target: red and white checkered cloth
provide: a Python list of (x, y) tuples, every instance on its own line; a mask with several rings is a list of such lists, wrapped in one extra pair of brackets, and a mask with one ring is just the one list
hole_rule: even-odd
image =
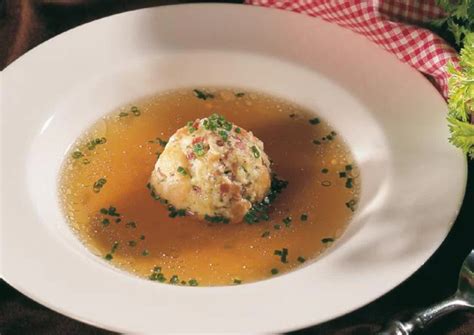
[(286, 0), (245, 0), (249, 4), (284, 9), (317, 17), (329, 22), (335, 23), (343, 27), (365, 36), (369, 39), (395, 55), (402, 61), (409, 64), (432, 79), (443, 96), (447, 99), (448, 93), (446, 66), (448, 62), (458, 63), (456, 51), (448, 45), (445, 41), (429, 30), (416, 26), (444, 16), (442, 11), (433, 0)]

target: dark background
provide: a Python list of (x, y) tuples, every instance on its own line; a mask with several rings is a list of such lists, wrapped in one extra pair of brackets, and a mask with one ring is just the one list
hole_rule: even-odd
[[(405, 282), (387, 294), (366, 306), (352, 313), (323, 324), (295, 332), (295, 334), (318, 334), (322, 335), (335, 334), (369, 334), (379, 329), (381, 324), (392, 318), (405, 318), (415, 311), (443, 299), (454, 292), (460, 267), (465, 257), (474, 246), (474, 163), (469, 161), (469, 177), (465, 198), (458, 218), (449, 235), (442, 245), (426, 264)], [(203, 1), (123, 0), (0, 0), (0, 69), (4, 69), (10, 63), (34, 46), (64, 31), (81, 24), (109, 15), (129, 10), (150, 6)], [(11, 287), (3, 281), (0, 281), (0, 331), (1, 335), (16, 334), (113, 334), (73, 320), (50, 310), (34, 302)], [(433, 324), (425, 334), (438, 335), (474, 335), (474, 312), (463, 311), (451, 314)], [(239, 3), (242, 1), (220, 1), (224, 2)], [(440, 193), (444, 182), (440, 181)]]

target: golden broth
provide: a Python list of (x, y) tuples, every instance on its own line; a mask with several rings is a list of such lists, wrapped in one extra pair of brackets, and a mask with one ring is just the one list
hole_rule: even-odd
[[(161, 267), (161, 275), (151, 277), (161, 281), (192, 285), (225, 285), (252, 282), (290, 271), (313, 259), (328, 247), (344, 230), (353, 213), (359, 190), (358, 172), (347, 145), (326, 123), (295, 104), (260, 93), (227, 89), (205, 89), (213, 94), (213, 98), (199, 99), (192, 89), (167, 92), (129, 105), (100, 119), (77, 140), (64, 162), (60, 179), (60, 196), (66, 217), (73, 229), (92, 252), (118, 267), (143, 277), (150, 278), (155, 267)], [(230, 121), (252, 132), (265, 143), (265, 151), (273, 162), (272, 170), (289, 183), (273, 204), (269, 220), (253, 224), (212, 224), (187, 217), (170, 217), (166, 206), (154, 200), (146, 186), (163, 143), (155, 138), (166, 140), (188, 121), (208, 116), (216, 111)], [(278, 253), (287, 248), (286, 260)]]

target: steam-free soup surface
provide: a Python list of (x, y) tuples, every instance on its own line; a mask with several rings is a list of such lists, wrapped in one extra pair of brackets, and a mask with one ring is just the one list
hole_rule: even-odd
[[(126, 106), (100, 119), (76, 141), (64, 162), (60, 182), (60, 198), (68, 221), (85, 245), (95, 254), (111, 264), (145, 278), (180, 285), (233, 285), (260, 280), (290, 271), (311, 261), (332, 244), (343, 232), (355, 209), (359, 189), (358, 171), (348, 147), (334, 130), (314, 114), (292, 103), (261, 93), (232, 89), (201, 88), (170, 91)], [(287, 181), (288, 185), (272, 204), (268, 220), (252, 224), (244, 222), (236, 224), (211, 223), (180, 215), (152, 196), (147, 185), (156, 160), (170, 136), (189, 121), (208, 116), (213, 113), (219, 113), (235, 124), (253, 132), (264, 143), (266, 152), (273, 162), (272, 169), (280, 178)]]

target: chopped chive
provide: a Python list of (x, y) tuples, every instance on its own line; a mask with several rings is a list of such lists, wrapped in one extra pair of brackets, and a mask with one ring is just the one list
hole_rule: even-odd
[(242, 283), (242, 280), (238, 279), (239, 278), (234, 278), (233, 280), (233, 284), (237, 284), (237, 285)]
[(302, 215), (301, 213), (300, 220), (303, 221), (307, 221), (308, 217), (309, 216), (305, 213), (303, 213)]
[(238, 97), (242, 97), (246, 94), (243, 92), (238, 92), (234, 94), (236, 95), (234, 96)]
[(116, 212), (116, 208), (112, 206), (109, 206), (109, 209), (107, 210), (107, 214), (111, 216), (116, 216), (116, 217), (120, 216), (120, 214)]
[(241, 133), (241, 129), (238, 127), (236, 127), (234, 131), (237, 133)]
[(351, 171), (353, 169), (352, 165), (348, 164), (350, 165), (346, 165), (345, 168), (346, 171)]
[(278, 274), (279, 270), (276, 268), (272, 268), (270, 272), (271, 272), (272, 275), (274, 275)]
[(149, 277), (150, 280), (155, 281), (163, 282), (167, 280), (166, 279), (164, 275), (161, 271), (161, 267), (155, 266), (153, 270), (153, 271)]
[(145, 239), (145, 235), (141, 235), (140, 238), (140, 240), (144, 240)]
[(307, 260), (303, 257), (301, 256), (300, 255), (297, 259), (298, 262), (303, 263)]
[(75, 159), (77, 159), (82, 157), (85, 155), (80, 151), (76, 151), (72, 153), (72, 157)]
[(260, 156), (260, 153), (256, 146), (255, 145), (251, 147), (252, 152), (254, 157), (257, 158), (261, 157)]
[(327, 244), (325, 243), (329, 243), (334, 242), (334, 238), (323, 238), (321, 241), (321, 242)]
[(90, 160), (88, 159), (83, 159), (82, 162), (84, 165), (90, 164)]
[(172, 284), (178, 284), (179, 282), (179, 277), (176, 275), (174, 275), (170, 278), (169, 283)]
[(315, 125), (320, 123), (320, 122), (319, 118), (312, 118), (314, 119), (310, 119), (309, 122), (311, 125)]
[(204, 218), (207, 221), (213, 223), (220, 223), (227, 224), (231, 221), (227, 218), (222, 216), (211, 216), (206, 214)]
[(265, 231), (261, 236), (263, 238), (269, 237), (270, 236), (270, 232), (269, 231)]
[(197, 286), (199, 285), (197, 280), (195, 279), (190, 279), (188, 282), (190, 286)]
[(274, 226), (275, 231), (276, 230), (280, 230), (281, 226), (282, 225), (276, 224)]
[(99, 193), (103, 187), (107, 182), (108, 181), (104, 178), (99, 178), (93, 185), (93, 190), (95, 193)]
[(113, 258), (112, 254), (109, 253), (105, 255), (104, 258), (109, 261), (113, 259)]
[(108, 218), (104, 218), (102, 221), (102, 225), (104, 226), (108, 226), (110, 224), (110, 220)]
[(133, 240), (129, 241), (128, 240), (128, 245), (131, 247), (135, 247), (137, 245), (137, 241)]
[(343, 172), (339, 172), (339, 177), (342, 178), (346, 178), (347, 176), (346, 172), (344, 170)]
[(286, 227), (290, 227), (292, 221), (292, 217), (291, 216), (284, 218), (282, 221)]
[(101, 214), (103, 214), (107, 215), (108, 213), (108, 209), (104, 208), (101, 208), (100, 211)]
[(149, 254), (149, 252), (146, 248), (144, 251), (143, 249), (142, 256), (148, 256)]
[(198, 156), (203, 156), (205, 153), (204, 145), (201, 143), (195, 143), (193, 147), (193, 152)]
[(351, 200), (345, 203), (346, 207), (350, 209), (353, 213), (355, 210), (356, 200), (352, 199)]
[(345, 186), (347, 188), (352, 188), (353, 186), (353, 180), (352, 178), (348, 178), (346, 181)]
[(313, 140), (313, 144), (319, 145), (322, 143), (318, 140)]
[(221, 137), (223, 141), (227, 141), (228, 139), (228, 132), (224, 130), (220, 130), (218, 133)]
[(182, 285), (186, 285), (187, 283), (187, 282), (183, 280), (179, 283)]
[(187, 174), (187, 173), (186, 169), (181, 166), (180, 165), (177, 169), (177, 172), (184, 176), (188, 175)]
[(282, 250), (274, 250), (274, 255), (275, 255), (279, 256), (282, 263), (287, 263), (288, 249), (286, 248), (282, 248)]
[(134, 116), (140, 116), (141, 114), (141, 113), (138, 107), (136, 106), (132, 106), (131, 108), (131, 112), (132, 112)]
[(326, 168), (323, 168), (321, 171), (322, 173), (326, 174), (330, 171)]
[(197, 89), (194, 89), (193, 91), (196, 97), (199, 99), (205, 100), (214, 98), (214, 95)]
[(129, 115), (128, 114), (127, 112), (120, 112), (119, 115), (120, 119), (121, 117), (125, 117)]

